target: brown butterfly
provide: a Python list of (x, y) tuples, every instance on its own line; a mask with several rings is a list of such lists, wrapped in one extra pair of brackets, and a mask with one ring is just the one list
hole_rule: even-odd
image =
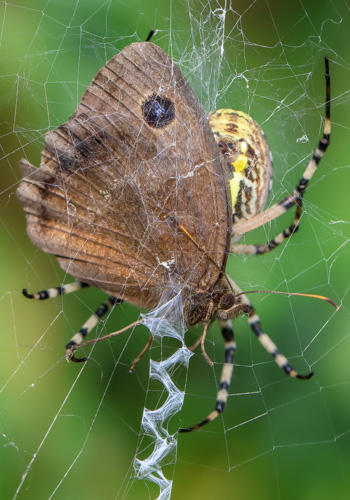
[[(150, 42), (131, 44), (109, 61), (98, 73), (84, 94), (76, 111), (68, 121), (46, 135), (41, 164), (39, 170), (23, 159), (20, 164), (23, 177), (17, 192), (26, 214), (28, 234), (34, 244), (46, 252), (56, 256), (61, 267), (76, 279), (74, 283), (32, 294), (22, 291), (29, 298), (46, 299), (90, 285), (100, 288), (110, 296), (67, 345), (67, 356), (76, 362), (73, 352), (80, 345), (85, 345), (84, 338), (110, 308), (124, 300), (139, 307), (152, 308), (180, 293), (186, 325), (206, 324), (200, 340), (203, 354), (211, 362), (205, 351), (204, 340), (209, 325), (217, 318), (225, 341), (225, 360), (215, 410), (198, 425), (181, 431), (197, 429), (221, 413), (226, 403), (232, 374), (235, 344), (230, 320), (245, 312), (251, 327), (263, 345), (283, 370), (292, 377), (309, 378), (298, 374), (263, 331), (258, 317), (249, 301), (232, 279), (225, 274), (228, 253), (266, 253), (295, 231), (301, 212), (302, 195), (329, 141), (330, 128), (328, 84), (325, 132), (315, 159), (310, 164), (294, 193), (262, 213), (270, 184), (271, 164), (267, 143), (257, 124), (246, 115), (230, 110), (221, 110), (210, 117), (212, 128), (195, 94), (178, 68), (164, 51)], [(262, 224), (260, 217), (267, 212), (264, 223), (278, 216), (298, 203), (297, 219), (283, 237), (264, 246), (231, 244), (232, 235), (241, 234)], [(258, 195), (257, 207), (247, 211), (248, 203)], [(223, 126), (219, 119), (223, 114), (226, 118)], [(248, 126), (246, 132), (240, 119)]]

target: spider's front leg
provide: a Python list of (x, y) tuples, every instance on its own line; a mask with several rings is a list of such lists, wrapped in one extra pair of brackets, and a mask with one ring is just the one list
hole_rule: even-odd
[(301, 218), (303, 197), (308, 184), (315, 172), (330, 142), (331, 125), (330, 118), (330, 79), (328, 58), (325, 58), (326, 98), (324, 133), (303, 175), (293, 193), (263, 212), (246, 219), (242, 218), (235, 223), (233, 227), (233, 234), (236, 239), (244, 234), (269, 222), (283, 214), (297, 204), (297, 208), (293, 223), (285, 230), (273, 239), (264, 245), (257, 245), (231, 244), (230, 252), (237, 254), (261, 254), (269, 252), (275, 248), (294, 233), (298, 229), (298, 225)]
[(308, 380), (314, 373), (311, 371), (305, 375), (299, 374), (291, 365), (285, 356), (279, 351), (277, 347), (268, 335), (262, 329), (259, 317), (248, 298), (239, 288), (231, 278), (228, 279), (233, 293), (234, 305), (230, 309), (218, 311), (217, 316), (222, 335), (225, 342), (225, 361), (223, 365), (218, 393), (214, 410), (203, 420), (199, 423), (191, 427), (178, 429), (180, 433), (189, 432), (199, 429), (216, 418), (223, 412), (227, 402), (229, 389), (233, 372), (233, 365), (236, 346), (232, 325), (230, 318), (234, 318), (243, 313), (247, 314), (248, 320), (250, 327), (257, 337), (259, 341), (266, 351), (271, 355), (278, 366), (283, 370), (286, 375), (303, 380)]
[[(76, 358), (74, 355), (74, 350), (84, 341), (86, 337), (98, 323), (101, 318), (114, 306), (123, 302), (123, 300), (115, 297), (110, 297), (105, 301), (104, 301), (94, 313), (90, 317), (73, 337), (66, 346), (66, 357), (67, 361), (71, 360), (75, 362), (85, 362), (87, 358)], [(44, 300), (54, 298), (60, 295), (64, 295), (75, 292), (90, 285), (80, 281), (76, 281), (65, 285), (40, 291), (33, 294), (28, 293), (27, 289), (22, 290), (23, 295), (27, 298), (37, 300)]]
[(223, 412), (227, 402), (228, 396), (228, 392), (232, 377), (233, 371), (233, 365), (236, 348), (236, 343), (234, 339), (234, 334), (231, 320), (219, 320), (218, 322), (225, 342), (225, 359), (222, 370), (219, 389), (214, 410), (202, 421), (198, 424), (192, 427), (179, 429), (178, 432), (181, 433), (189, 432), (199, 429), (219, 416), (219, 414)]
[(74, 282), (64, 285), (59, 286), (54, 288), (51, 288), (37, 292), (33, 294), (29, 293), (27, 289), (22, 290), (23, 295), (27, 298), (37, 300), (45, 300), (54, 298), (58, 296), (76, 292), (83, 288), (91, 286), (86, 283), (79, 281), (74, 281)]
[(74, 362), (85, 362), (88, 358), (77, 358), (74, 356), (74, 352), (79, 345), (83, 343), (86, 337), (104, 316), (116, 305), (123, 303), (123, 299), (121, 299), (110, 296), (107, 300), (102, 303), (99, 307), (88, 319), (81, 328), (71, 339), (66, 346), (66, 360), (69, 361), (70, 360)]

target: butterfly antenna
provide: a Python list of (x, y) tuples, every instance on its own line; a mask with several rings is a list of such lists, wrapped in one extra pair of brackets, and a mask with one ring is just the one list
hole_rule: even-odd
[(310, 294), (295, 292), (284, 292), (264, 290), (254, 290), (252, 291), (243, 291), (236, 295), (237, 298), (240, 295), (252, 294), (261, 293), (265, 293), (281, 295), (292, 296), (299, 296), (303, 297), (314, 298), (325, 301), (329, 303), (338, 311), (339, 307), (334, 301), (329, 298), (328, 297), (314, 294)]

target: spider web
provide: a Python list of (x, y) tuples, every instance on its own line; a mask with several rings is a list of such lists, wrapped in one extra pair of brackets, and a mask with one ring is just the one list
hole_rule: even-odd
[[(208, 498), (213, 496), (268, 499), (349, 497), (350, 434), (349, 379), (349, 205), (348, 201), (349, 73), (348, 39), (350, 30), (349, 7), (345, 1), (308, 0), (285, 3), (274, 0), (203, 2), (191, 0), (156, 1), (90, 1), (25, 0), (1, 2), (0, 60), (1, 112), (1, 316), (2, 320), (1, 379), (1, 489), (3, 498), (156, 498), (160, 493), (159, 484), (171, 498)], [(175, 336), (184, 333), (177, 312), (170, 325), (159, 322), (164, 316), (161, 308), (147, 316), (151, 332), (161, 323), (162, 333), (142, 361), (131, 376), (127, 374), (131, 363), (143, 347), (150, 333), (144, 326), (108, 342), (94, 345), (84, 366), (64, 363), (64, 345), (105, 297), (100, 291), (91, 289), (42, 303), (24, 300), (20, 289), (35, 291), (72, 281), (60, 270), (56, 260), (35, 248), (26, 236), (23, 210), (14, 193), (20, 179), (18, 163), (22, 156), (38, 166), (45, 133), (67, 120), (72, 114), (91, 79), (110, 57), (132, 42), (145, 40), (151, 28), (158, 28), (153, 41), (170, 54), (186, 76), (207, 112), (227, 106), (247, 112), (261, 125), (268, 138), (274, 159), (274, 183), (268, 206), (293, 191), (323, 131), (325, 89), (323, 57), (330, 58), (332, 94), (331, 112), (332, 126), (331, 144), (306, 194), (300, 232), (272, 253), (259, 257), (232, 256), (226, 269), (243, 290), (275, 290), (328, 295), (342, 307), (335, 313), (327, 303), (294, 297), (254, 296), (254, 303), (265, 329), (299, 372), (312, 369), (316, 376), (306, 382), (287, 379), (253, 337), (244, 317), (234, 322), (238, 350), (225, 414), (199, 432), (181, 436), (177, 441), (176, 429), (198, 423), (213, 409), (223, 361), (223, 343), (217, 326), (209, 330), (206, 348), (215, 365), (211, 368), (198, 351), (191, 359), (188, 371), (181, 340), (165, 336), (175, 324)], [(155, 449), (153, 439), (141, 424), (145, 409), (160, 409), (169, 396), (159, 378), (149, 378), (149, 369), (168, 368), (175, 388), (180, 388), (176, 402), (183, 409), (176, 414), (173, 406), (164, 427), (169, 437), (174, 436), (170, 453), (159, 469), (166, 479), (164, 485), (136, 479), (154, 472), (154, 462), (147, 462)], [(125, 303), (98, 325), (98, 336), (120, 329), (139, 318), (139, 311)], [(243, 241), (263, 244), (289, 225), (293, 215), (288, 214), (246, 236)], [(186, 333), (186, 345), (192, 345), (202, 329)], [(170, 356), (181, 357), (168, 366)]]

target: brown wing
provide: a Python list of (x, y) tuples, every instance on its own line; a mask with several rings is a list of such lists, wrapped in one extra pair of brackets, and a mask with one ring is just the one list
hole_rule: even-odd
[[(56, 255), (62, 268), (76, 278), (140, 306), (155, 307), (166, 288), (188, 285), (190, 289), (211, 290), (225, 265), (230, 235), (231, 205), (223, 163), (202, 107), (181, 72), (163, 50), (150, 42), (131, 44), (109, 61), (98, 73), (84, 94), (80, 104), (70, 120), (46, 135), (40, 170), (21, 160), (23, 178), (17, 193), (26, 213), (29, 237), (44, 252)], [(181, 229), (180, 225), (190, 234), (194, 241)]]

